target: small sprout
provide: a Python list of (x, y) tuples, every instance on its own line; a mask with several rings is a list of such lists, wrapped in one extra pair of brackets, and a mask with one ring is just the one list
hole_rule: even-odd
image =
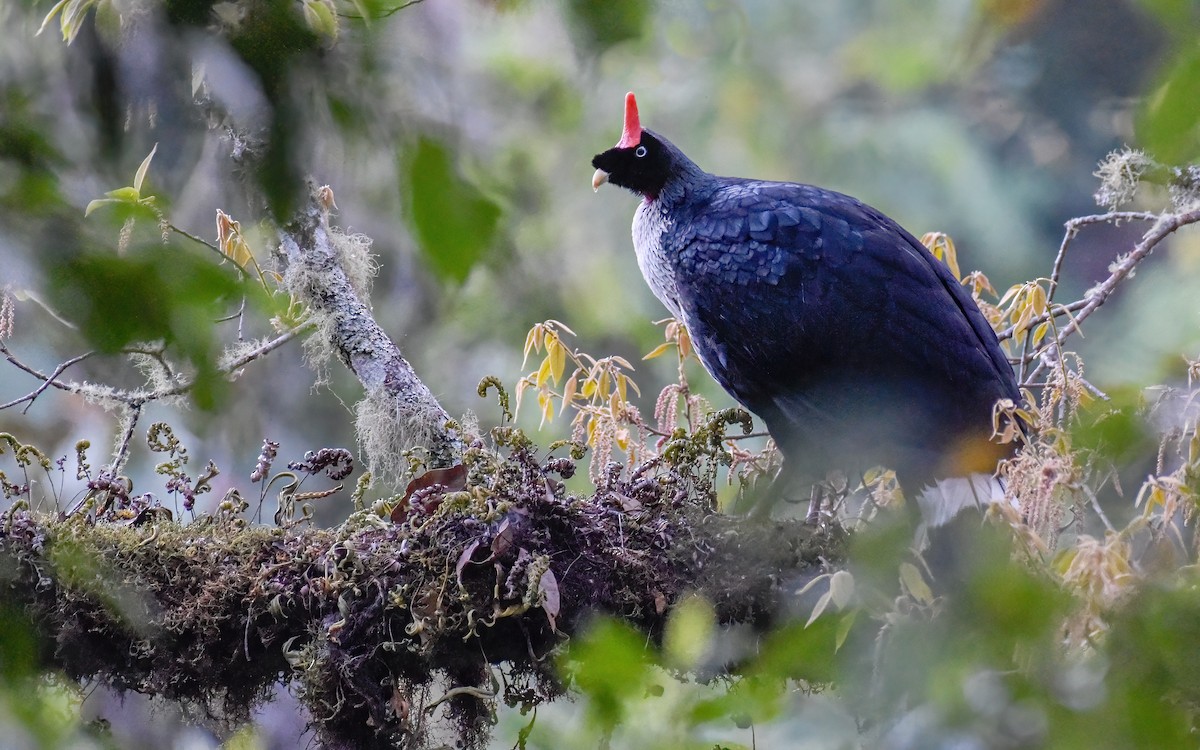
[(85, 209), (85, 217), (101, 206), (111, 204), (125, 204), (152, 207), (157, 199), (153, 196), (142, 196), (143, 185), (150, 163), (156, 152), (157, 148), (157, 142), (151, 151), (138, 167), (132, 185), (115, 189), (106, 193), (106, 198), (91, 200)]
[(947, 266), (956, 279), (963, 281), (957, 258), (957, 251), (951, 236), (941, 232), (928, 232), (921, 237), (922, 244), (931, 251), (936, 258)]
[(372, 474), (369, 472), (363, 472), (360, 476), (351, 497), (352, 503), (356, 511), (363, 511), (366, 507), (364, 498), (372, 483)]
[[(1050, 309), (1049, 295), (1044, 284), (1049, 280), (1040, 278), (1011, 286), (1000, 299), (998, 305), (1004, 309), (1004, 319), (1011, 321), (1014, 340), (1019, 343), (1023, 341), (1032, 328), (1032, 344), (1036, 346), (1040, 343), (1050, 329), (1049, 313)], [(1040, 321), (1034, 325), (1035, 318)]]
[(219, 208), (216, 213), (216, 221), (218, 233), (217, 238), (218, 249), (227, 259), (231, 261), (244, 273), (248, 273), (253, 270), (262, 286), (269, 293), (273, 292), (249, 245), (244, 236), (239, 222), (235, 220)]
[(324, 185), (317, 189), (317, 197), (319, 205), (327, 212), (337, 210), (334, 194), (332, 188), (328, 185)]
[(147, 445), (153, 452), (167, 453), (180, 465), (188, 463), (187, 449), (183, 446), (181, 442), (174, 434), (173, 429), (167, 422), (156, 422), (147, 431)]
[(477, 392), (480, 398), (486, 398), (489, 388), (496, 388), (498, 400), (505, 421), (512, 421), (514, 416), (510, 408), (510, 402), (509, 395), (498, 377), (491, 375), (483, 378), (478, 385)]

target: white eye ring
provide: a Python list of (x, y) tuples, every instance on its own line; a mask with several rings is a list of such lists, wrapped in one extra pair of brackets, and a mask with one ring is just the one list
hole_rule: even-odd
[(640, 158), (646, 156), (647, 150), (645, 146), (638, 146), (635, 152), (635, 156)]

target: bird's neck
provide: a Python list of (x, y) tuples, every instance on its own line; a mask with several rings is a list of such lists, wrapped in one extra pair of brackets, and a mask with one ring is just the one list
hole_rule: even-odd
[(711, 188), (711, 183), (714, 178), (684, 156), (683, 163), (678, 164), (672, 174), (671, 178), (666, 181), (657, 196), (643, 196), (649, 202), (657, 202), (668, 208), (687, 203), (702, 195)]

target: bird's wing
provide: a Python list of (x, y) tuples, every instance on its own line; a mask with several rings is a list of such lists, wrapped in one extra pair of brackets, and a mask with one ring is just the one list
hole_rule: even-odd
[[(694, 204), (669, 241), (676, 260), (682, 310), (703, 361), (720, 383), (746, 405), (771, 421), (770, 411), (837, 418), (842, 405), (862, 396), (876, 383), (912, 385), (934, 404), (945, 394), (965, 415), (946, 415), (947, 424), (978, 420), (977, 412), (1001, 397), (1018, 398), (1013, 372), (988, 323), (965, 290), (930, 252), (891, 219), (851, 197), (807, 185), (727, 180), (712, 195)], [(822, 383), (831, 383), (828, 394), (821, 390)]]

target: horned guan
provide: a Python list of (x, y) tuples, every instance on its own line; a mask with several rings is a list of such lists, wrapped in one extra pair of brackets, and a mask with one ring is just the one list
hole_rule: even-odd
[(717, 176), (704, 171), (666, 138), (641, 126), (634, 94), (626, 95), (623, 133), (616, 146), (594, 157), (593, 188), (609, 182), (641, 196), (631, 230), (638, 265), (655, 296), (686, 326), (702, 364), (725, 390), (764, 421), (791, 470), (818, 479), (834, 468), (853, 473), (877, 464), (893, 468), (908, 496), (917, 495), (923, 507), (955, 492), (971, 500), (998, 492), (992, 473), (1009, 448), (992, 442), (994, 404), (1001, 399), (1021, 400), (1015, 376), (994, 332), (968, 291), (920, 241), (883, 213), (850, 196), (811, 185)]

